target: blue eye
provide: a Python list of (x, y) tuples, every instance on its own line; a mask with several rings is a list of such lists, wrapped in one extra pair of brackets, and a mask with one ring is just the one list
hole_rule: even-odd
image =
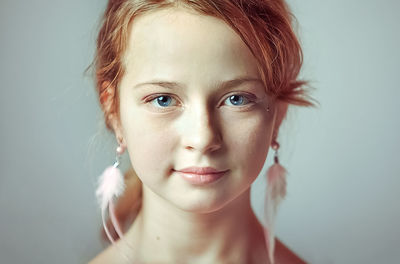
[[(152, 103), (155, 107), (160, 108), (165, 108), (173, 106), (177, 104), (176, 98), (175, 100), (172, 96), (166, 95), (160, 95), (155, 97), (154, 97), (148, 101)], [(230, 95), (227, 99), (226, 98), (224, 103), (231, 106), (243, 106), (247, 105), (252, 102), (253, 102), (248, 96), (240, 94), (233, 94), (235, 95)]]
[(232, 95), (228, 97), (225, 102), (229, 102), (228, 106), (229, 105), (238, 106), (241, 106), (249, 103), (250, 101), (246, 96), (240, 95)]
[(170, 106), (171, 102), (174, 100), (171, 96), (163, 95), (161, 96), (159, 96), (152, 99), (151, 102), (156, 105), (155, 106), (163, 108)]

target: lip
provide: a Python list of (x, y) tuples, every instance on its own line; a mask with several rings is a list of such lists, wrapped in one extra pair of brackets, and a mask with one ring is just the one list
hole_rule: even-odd
[(228, 170), (218, 170), (212, 167), (188, 167), (180, 170), (176, 170), (179, 172), (186, 173), (203, 175), (206, 174), (214, 174), (224, 172)]
[(186, 180), (190, 183), (196, 185), (203, 185), (212, 183), (218, 180), (223, 176), (230, 170), (218, 170), (212, 167), (189, 167), (179, 170), (174, 170), (178, 173)]

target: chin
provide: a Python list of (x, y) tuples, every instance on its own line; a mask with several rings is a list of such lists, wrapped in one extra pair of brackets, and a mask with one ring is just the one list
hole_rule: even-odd
[(187, 195), (185, 200), (180, 197), (174, 197), (170, 199), (170, 202), (176, 207), (183, 211), (192, 213), (205, 214), (215, 212), (219, 210), (229, 203), (229, 199), (225, 199), (220, 196), (214, 196), (211, 194), (207, 194), (203, 193), (203, 195)]

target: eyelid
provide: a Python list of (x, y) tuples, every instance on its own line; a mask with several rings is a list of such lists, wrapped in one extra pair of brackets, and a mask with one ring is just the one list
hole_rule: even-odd
[[(159, 94), (153, 94), (149, 96), (144, 98), (143, 100), (146, 105), (148, 105), (157, 111), (162, 112), (166, 112), (170, 111), (169, 109), (176, 107), (180, 105), (180, 103), (178, 99), (176, 99), (176, 96), (166, 93), (161, 93)], [(171, 99), (176, 101), (177, 103), (177, 105), (167, 106), (168, 107), (157, 106), (153, 105), (152, 102), (153, 101), (159, 97), (163, 97), (162, 96), (170, 97)]]
[[(166, 96), (170, 97), (176, 100), (175, 96), (171, 94), (165, 93), (161, 93), (159, 94), (153, 94), (149, 96), (144, 99), (145, 102), (149, 102), (159, 97)], [(177, 101), (179, 101), (178, 99)]]
[[(243, 108), (248, 107), (261, 100), (262, 99), (258, 99), (256, 95), (246, 92), (239, 91), (235, 91), (228, 94), (224, 96), (222, 100), (222, 104), (232, 96), (235, 95), (242, 96), (246, 98), (249, 102), (247, 104), (235, 106), (228, 105), (229, 107), (236, 108)], [(143, 100), (146, 104), (150, 103), (151, 105), (151, 102), (159, 97), (166, 96), (170, 97), (171, 99), (176, 101), (179, 104), (163, 107), (159, 106), (154, 106), (154, 109), (155, 108), (162, 111), (167, 110), (170, 108), (175, 107), (181, 105), (180, 100), (176, 98), (176, 96), (172, 94), (166, 93), (160, 93), (158, 94), (153, 94), (143, 99)]]
[(245, 97), (249, 102), (248, 103), (244, 105), (234, 106), (236, 108), (245, 107), (252, 103), (254, 103), (258, 101), (256, 95), (245, 92), (234, 92), (225, 96), (222, 102), (224, 102), (230, 98), (232, 96), (236, 95)]

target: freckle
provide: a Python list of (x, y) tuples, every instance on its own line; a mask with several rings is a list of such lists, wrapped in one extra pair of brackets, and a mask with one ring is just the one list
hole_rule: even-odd
[(158, 240), (160, 240), (160, 237), (158, 236), (155, 238)]

